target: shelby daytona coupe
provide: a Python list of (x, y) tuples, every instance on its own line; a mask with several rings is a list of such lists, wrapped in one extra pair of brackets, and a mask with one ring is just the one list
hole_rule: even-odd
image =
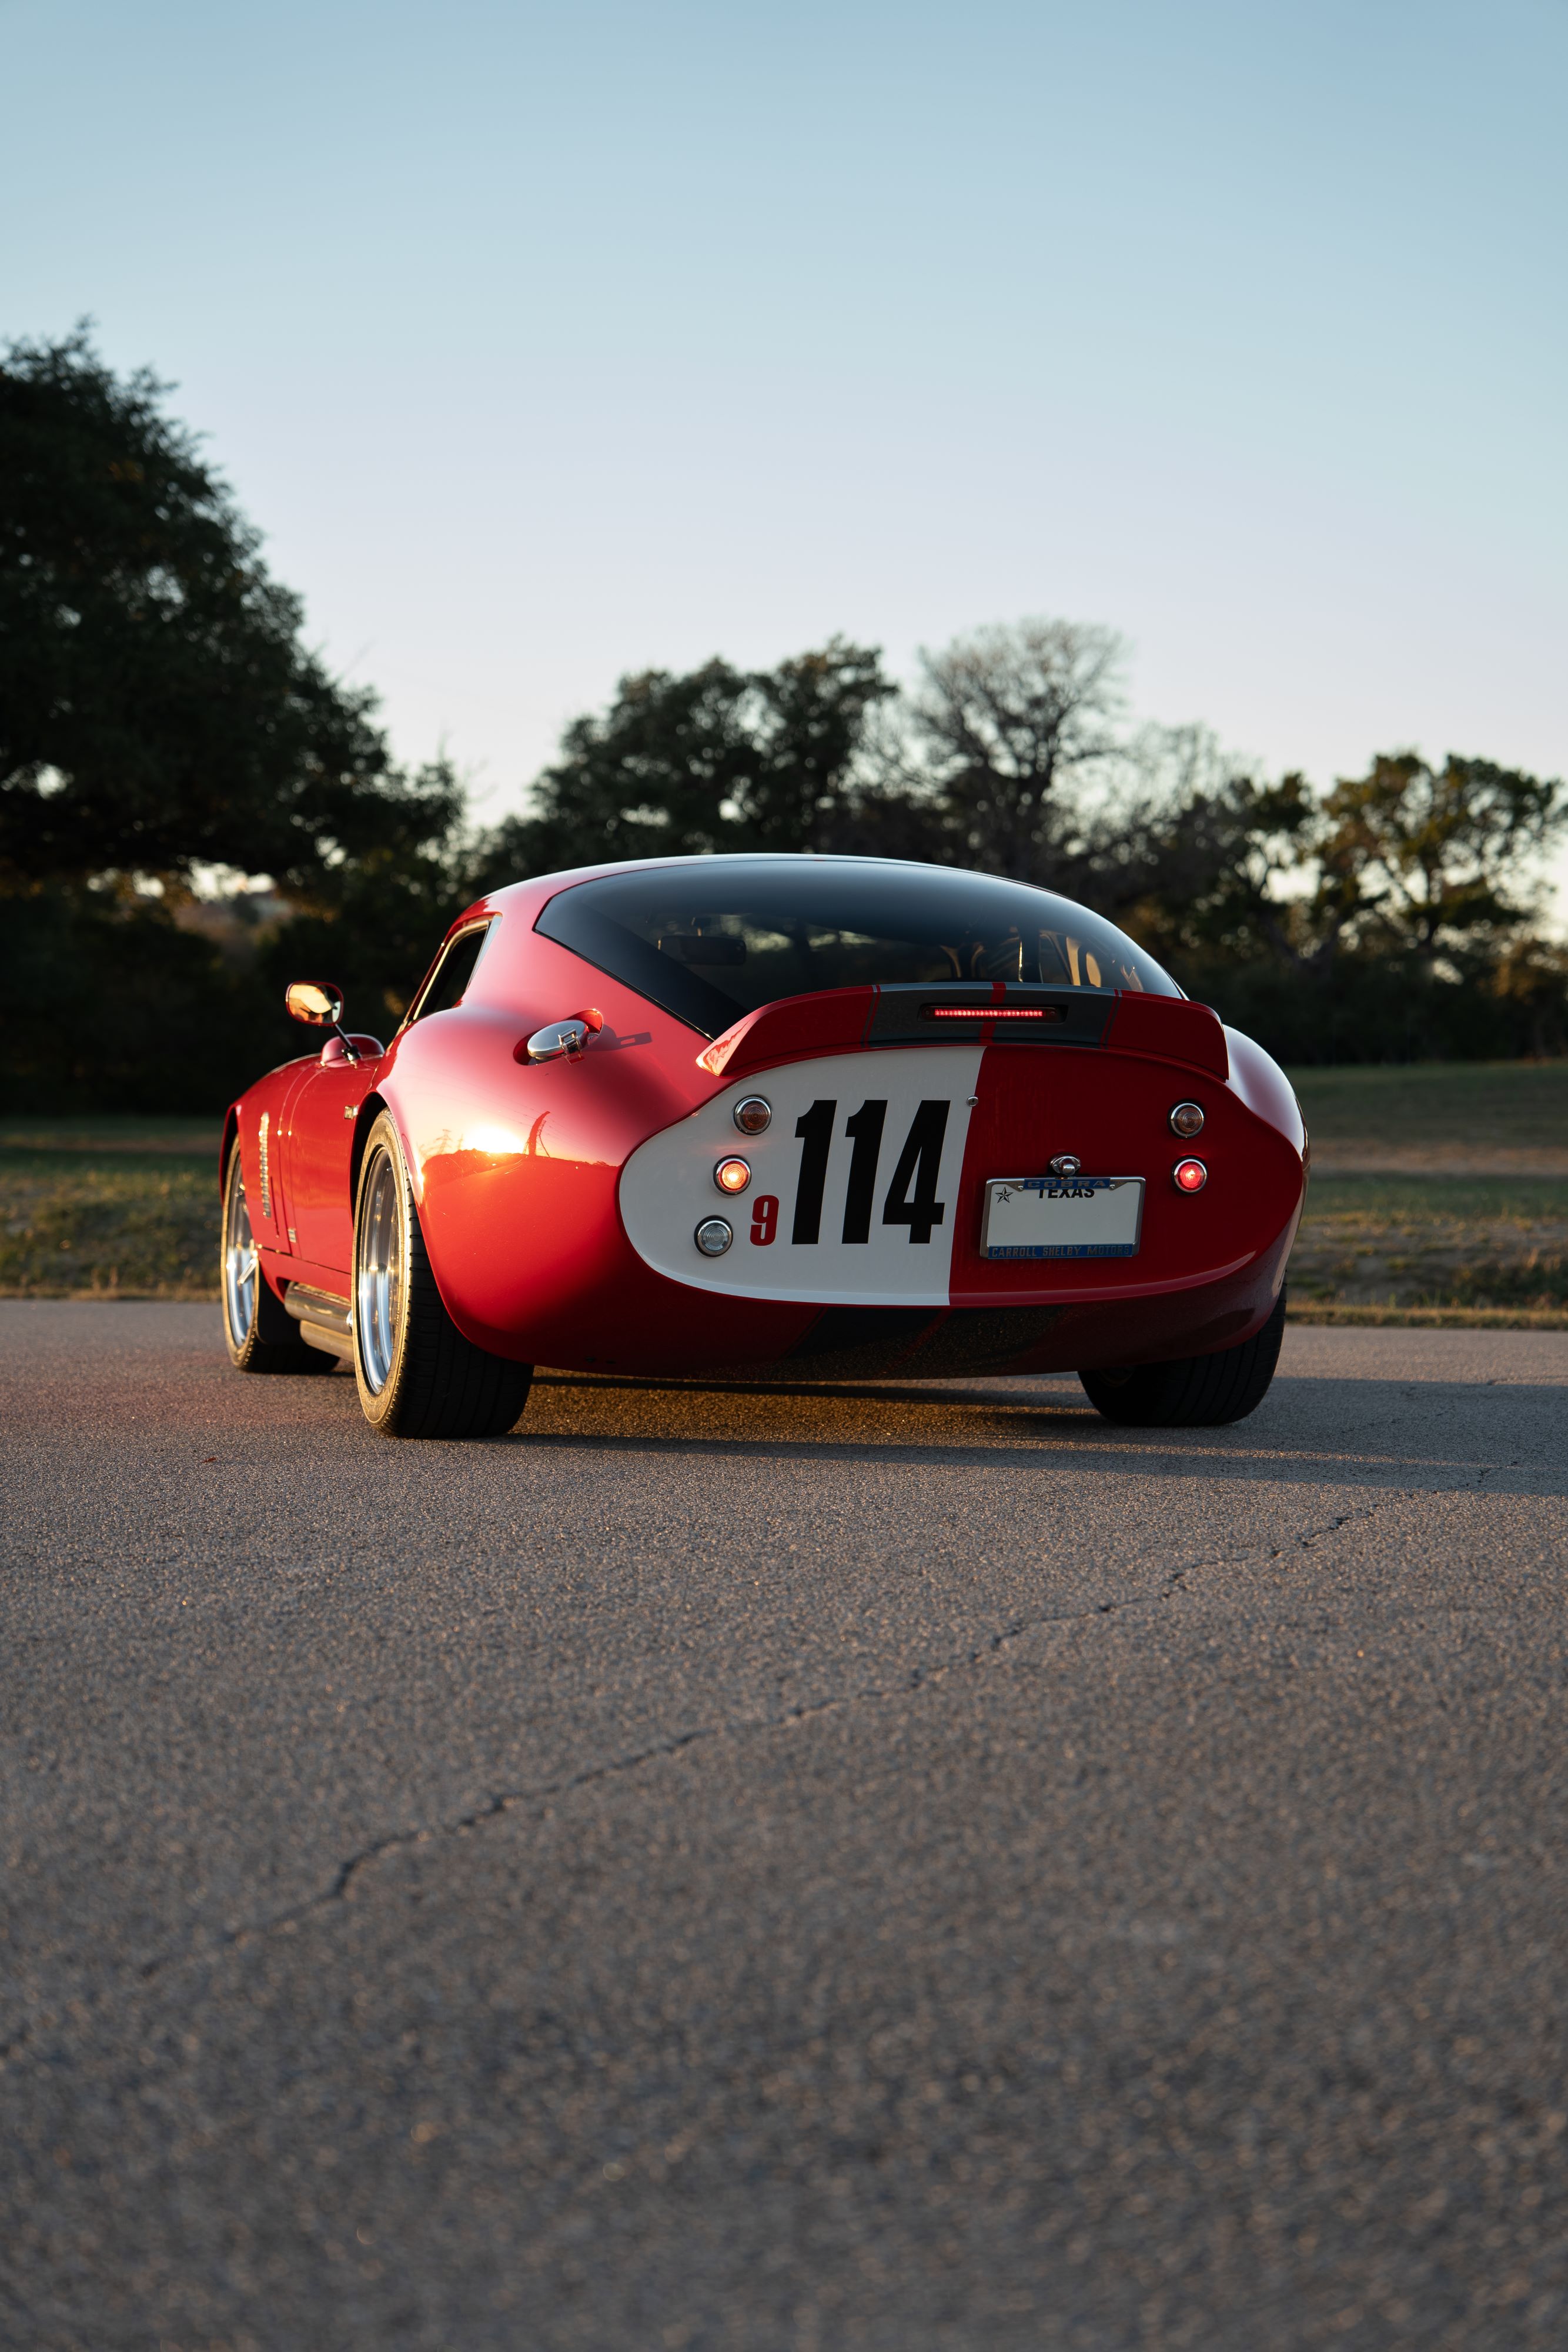
[(390, 1045), (343, 1030), (340, 992), (319, 982), (290, 987), (289, 1011), (327, 1034), (319, 1051), (263, 1076), (227, 1112), (222, 1156), (224, 1318), (233, 1364), (249, 1373), (352, 1370), (368, 1420), (388, 1436), (478, 1437), (509, 1430), (523, 1409), (534, 1364), (639, 1376), (856, 1380), (1071, 1370), (1103, 1415), (1133, 1425), (1222, 1423), (1254, 1409), (1273, 1375), (1284, 1311), (1283, 1275), (1304, 1196), (1306, 1139), (1292, 1088), (1266, 1053), (1184, 993), (1129, 937), (1070, 900), (997, 877), (887, 860), (740, 855), (577, 869), (498, 889), (455, 923)]

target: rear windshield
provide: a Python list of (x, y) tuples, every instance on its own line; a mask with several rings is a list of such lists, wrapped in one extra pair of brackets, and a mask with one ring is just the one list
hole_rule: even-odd
[(933, 866), (847, 858), (736, 856), (631, 870), (568, 888), (548, 903), (536, 928), (709, 1037), (717, 1036), (745, 1013), (782, 998), (852, 985), (998, 981), (1177, 996), (1182, 992), (1162, 969), (1113, 925), (1064, 898), (1004, 879)]

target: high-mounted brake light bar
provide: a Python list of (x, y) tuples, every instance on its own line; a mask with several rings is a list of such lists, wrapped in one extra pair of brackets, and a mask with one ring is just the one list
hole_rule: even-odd
[(956, 1005), (926, 1004), (921, 1008), (921, 1018), (925, 1020), (998, 1021), (1061, 1021), (1065, 1016), (1061, 1010), (1054, 1006), (1014, 1006), (991, 1004)]

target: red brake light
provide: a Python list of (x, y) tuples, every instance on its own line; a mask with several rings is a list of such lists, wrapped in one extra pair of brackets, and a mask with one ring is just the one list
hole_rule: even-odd
[(1059, 1020), (1063, 1017), (1056, 1007), (990, 1005), (943, 1005), (928, 1004), (922, 1008), (921, 1018), (934, 1021), (955, 1020), (970, 1022), (980, 1021), (1030, 1021)]
[(1173, 1179), (1176, 1188), (1185, 1193), (1193, 1194), (1202, 1190), (1207, 1181), (1207, 1170), (1203, 1162), (1196, 1159), (1185, 1159), (1177, 1162), (1173, 1171)]

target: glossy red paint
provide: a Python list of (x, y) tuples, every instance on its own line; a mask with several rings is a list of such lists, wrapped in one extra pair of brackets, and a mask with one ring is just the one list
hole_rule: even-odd
[[(404, 1024), (385, 1052), (351, 1064), (339, 1052), (286, 1065), (256, 1083), (234, 1108), (263, 1271), (277, 1288), (294, 1279), (348, 1293), (354, 1181), (368, 1128), (384, 1106), (402, 1137), (429, 1256), (446, 1307), (467, 1338), (501, 1356), (560, 1367), (674, 1374), (806, 1361), (942, 1374), (967, 1368), (1071, 1369), (1151, 1360), (1228, 1346), (1262, 1325), (1277, 1295), (1302, 1200), (1304, 1134), (1290, 1084), (1262, 1050), (1185, 999), (1118, 995), (1101, 1044), (1070, 1044), (989, 1017), (932, 1029), (923, 1043), (981, 1054), (953, 1220), (950, 1306), (932, 1311), (870, 1306), (851, 1312), (702, 1291), (657, 1273), (631, 1246), (617, 1202), (621, 1172), (633, 1150), (746, 1079), (819, 1056), (871, 1050), (878, 989), (847, 988), (762, 1007), (713, 1042), (532, 927), (548, 900), (603, 867), (517, 885), (468, 909), (449, 937), (487, 915), (497, 926), (460, 1005)], [(1145, 1177), (1143, 1232), (1135, 1258), (1019, 1261), (980, 1255), (981, 1213), (987, 1179), (1038, 1175), (1065, 1151), (1103, 1173)], [(1171, 1109), (1189, 1099), (1202, 1107), (1207, 1186), (1187, 1197), (1172, 1185)], [(542, 1025), (592, 1013), (582, 1055), (530, 1064), (526, 1040)], [(263, 1217), (258, 1128), (268, 1118), (272, 1217)], [(776, 1202), (758, 1230), (772, 1235)]]
[(351, 1063), (340, 1055), (311, 1071), (292, 1098), (286, 1181), (294, 1234), (292, 1247), (299, 1256), (343, 1274), (345, 1290), (351, 1253), (352, 1160), (359, 1106), (374, 1089), (382, 1056)]
[(1189, 1001), (1121, 992), (1104, 1043), (1113, 1050), (1124, 1053), (1151, 1053), (1164, 1059), (1188, 1065), (1223, 1081), (1229, 1076), (1228, 1035), (1212, 1008)]
[(764, 1006), (738, 1022), (698, 1055), (699, 1066), (714, 1077), (737, 1078), (756, 1069), (779, 1066), (797, 1059), (857, 1048), (863, 1044), (878, 992), (866, 986), (832, 991)]
[[(1110, 1304), (1230, 1283), (1261, 1257), (1299, 1212), (1302, 1184), (1300, 1153), (1278, 1129), (1240, 1105), (1229, 1087), (1211, 1079), (1196, 1094), (1187, 1071), (1148, 1055), (1119, 1054), (1113, 1050), (1010, 1046), (990, 1047), (982, 1065), (979, 1102), (971, 1123), (964, 1172), (965, 1218), (952, 1271), (955, 1307)], [(1145, 1175), (1146, 1189), (1139, 1254), (1135, 1259), (1020, 1263), (984, 1259), (979, 1254), (979, 1200), (987, 1177), (1043, 1171), (1055, 1154), (1069, 1151), (1106, 1173)], [(1170, 1110), (1181, 1097), (1201, 1100), (1211, 1166), (1228, 1172), (1199, 1199), (1175, 1196), (1168, 1183)]]

